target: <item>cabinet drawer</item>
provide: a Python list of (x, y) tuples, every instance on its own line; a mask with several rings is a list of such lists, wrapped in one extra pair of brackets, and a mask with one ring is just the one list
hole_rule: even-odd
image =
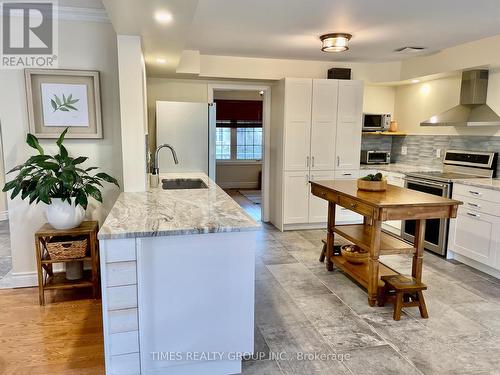
[(453, 198), (463, 202), (463, 206), (460, 206), (461, 208), (489, 214), (495, 216), (500, 216), (500, 202), (496, 203), (475, 198), (468, 196), (461, 195), (457, 194), (453, 194)]
[(136, 284), (137, 283), (136, 270), (136, 261), (131, 261), (129, 262), (122, 262), (110, 263), (106, 265), (106, 276), (107, 286), (110, 287), (116, 286)]
[(126, 309), (120, 310), (108, 311), (108, 325), (110, 334), (123, 332), (134, 331), (138, 330), (138, 308), (133, 308), (131, 309)]
[(130, 285), (128, 286), (121, 286), (108, 288), (106, 289), (108, 306), (108, 310), (113, 310), (133, 308), (137, 307), (137, 285)]
[(140, 366), (140, 358), (139, 353), (130, 354), (113, 356), (111, 356), (110, 367), (111, 375), (140, 375), (141, 371)]
[(343, 196), (339, 196), (339, 205), (364, 216), (372, 216), (373, 214), (373, 208), (370, 206), (357, 201), (348, 197)]
[(135, 239), (117, 239), (115, 240), (105, 240), (106, 262), (109, 263), (114, 262), (118, 262), (131, 261), (136, 260)]
[(335, 179), (357, 179), (359, 176), (359, 170), (337, 170), (339, 171), (335, 171)]
[(139, 344), (138, 331), (133, 331), (129, 332), (111, 334), (109, 343), (110, 352), (112, 356), (126, 354), (135, 353), (139, 352)]
[(500, 203), (500, 192), (490, 189), (483, 188), (472, 186), (462, 185), (458, 183), (453, 185), (454, 194), (477, 199), (485, 200), (496, 203)]

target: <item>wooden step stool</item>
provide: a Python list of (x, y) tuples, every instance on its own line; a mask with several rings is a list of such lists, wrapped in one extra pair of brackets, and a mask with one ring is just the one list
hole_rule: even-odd
[(427, 289), (426, 285), (418, 281), (414, 278), (410, 276), (398, 275), (388, 275), (381, 278), (385, 283), (382, 293), (379, 299), (379, 306), (384, 306), (389, 296), (394, 294), (394, 312), (393, 317), (396, 321), (400, 320), (401, 314), (402, 307), (419, 307), (420, 313), (422, 318), (428, 318), (428, 314), (422, 291)]

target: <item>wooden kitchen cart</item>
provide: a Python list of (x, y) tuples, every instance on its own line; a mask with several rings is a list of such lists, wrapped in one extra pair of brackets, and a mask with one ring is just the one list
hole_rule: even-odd
[[(372, 192), (357, 190), (357, 180), (330, 180), (326, 181), (311, 181), (311, 190), (313, 195), (328, 201), (328, 216), (326, 258), (326, 268), (331, 272), (334, 264), (368, 290), (368, 303), (372, 306), (376, 305), (378, 295), (384, 284), (380, 277), (399, 274), (379, 261), (379, 256), (384, 255), (408, 253), (413, 253), (412, 270), (412, 276), (420, 283), (422, 276), (423, 256), (426, 219), (449, 218), (456, 217), (458, 207), (462, 202), (432, 195), (388, 184), (387, 190), (382, 192)], [(356, 265), (348, 262), (340, 255), (333, 255), (334, 237), (335, 233), (364, 249), (371, 253), (368, 262), (362, 265)], [(387, 220), (416, 220), (415, 240), (413, 245), (399, 239), (381, 230), (381, 223)], [(335, 225), (335, 210), (337, 204), (364, 216), (364, 223), (353, 225)]]
[[(39, 299), (40, 305), (44, 305), (45, 301), (44, 294), (45, 290), (62, 289), (87, 288), (92, 288), (94, 298), (98, 298), (99, 292), (99, 253), (97, 236), (98, 228), (98, 221), (83, 221), (80, 226), (72, 229), (64, 230), (59, 230), (55, 229), (49, 224), (44, 224), (35, 234), (35, 245), (38, 277)], [(47, 242), (54, 237), (80, 237), (85, 235), (88, 239), (88, 247), (85, 257), (74, 259), (51, 259), (46, 247)], [(66, 280), (66, 272), (54, 272), (53, 267), (54, 263), (66, 263), (71, 261), (85, 261), (91, 264), (91, 270), (84, 270), (84, 275), (82, 279), (76, 280)]]

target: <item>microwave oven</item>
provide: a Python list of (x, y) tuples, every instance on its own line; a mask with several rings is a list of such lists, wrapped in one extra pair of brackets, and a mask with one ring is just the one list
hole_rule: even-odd
[(384, 151), (366, 150), (362, 150), (361, 153), (361, 163), (364, 164), (389, 164), (390, 162), (391, 155), (389, 151)]
[(385, 131), (389, 129), (391, 121), (391, 114), (383, 114), (367, 113), (363, 113), (363, 122), (362, 131)]

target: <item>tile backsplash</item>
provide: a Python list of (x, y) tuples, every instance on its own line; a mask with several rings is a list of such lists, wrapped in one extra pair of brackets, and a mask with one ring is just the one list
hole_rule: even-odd
[[(500, 153), (500, 137), (496, 136), (476, 136), (432, 135), (418, 135), (396, 136), (392, 137), (386, 136), (375, 136), (371, 135), (362, 137), (362, 149), (371, 150), (391, 150), (391, 163), (399, 163), (425, 165), (431, 167), (441, 167), (444, 153), (447, 149), (483, 151), (492, 151)], [(402, 146), (406, 146), (407, 150), (406, 155), (401, 154)], [(441, 156), (436, 158), (436, 150), (441, 149)], [(500, 177), (500, 165), (497, 165), (497, 176)]]

